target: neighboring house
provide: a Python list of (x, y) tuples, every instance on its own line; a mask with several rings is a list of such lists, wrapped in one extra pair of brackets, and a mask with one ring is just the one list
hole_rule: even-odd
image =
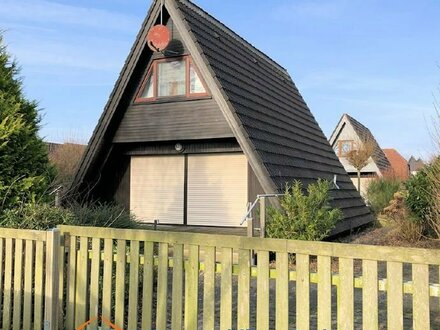
[[(341, 231), (372, 221), (371, 214), (353, 185), (286, 70), (197, 6), (185, 0), (155, 0), (152, 5), (91, 139), (73, 183), (77, 195), (103, 200), (116, 200), (132, 210), (140, 221), (185, 225), (222, 226), (240, 227), (240, 221), (246, 213), (247, 204), (255, 200), (258, 194), (283, 192), (287, 184), (299, 179), (306, 185), (320, 178), (332, 180), (336, 174), (339, 188), (332, 191), (333, 205), (342, 209), (346, 220), (335, 231)], [(171, 33), (172, 41), (165, 52), (152, 52), (147, 45), (146, 36), (153, 25), (159, 24), (161, 17)]]
[(425, 165), (422, 159), (420, 158), (416, 159), (415, 157), (411, 156), (408, 162), (411, 175), (415, 175), (421, 170), (422, 170)]
[(406, 160), (397, 150), (393, 149), (382, 149), (385, 154), (391, 166), (389, 172), (390, 175), (398, 179), (402, 180), (406, 180), (409, 178), (410, 174), (408, 162)]
[(363, 141), (369, 141), (374, 144), (374, 151), (367, 165), (361, 171), (361, 195), (365, 196), (366, 190), (370, 181), (376, 177), (380, 177), (386, 174), (389, 170), (391, 165), (386, 156), (369, 129), (349, 115), (348, 114), (344, 114), (337, 125), (330, 138), (329, 141), (340, 161), (351, 178), (357, 187), (357, 170), (348, 161), (346, 156), (351, 150), (355, 150)]

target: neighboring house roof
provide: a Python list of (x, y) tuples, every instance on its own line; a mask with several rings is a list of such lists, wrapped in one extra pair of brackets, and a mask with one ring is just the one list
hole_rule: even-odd
[(371, 141), (374, 145), (374, 151), (372, 157), (374, 162), (380, 171), (382, 175), (387, 172), (391, 165), (382, 149), (380, 147), (378, 143), (369, 129), (351, 116), (347, 114), (343, 114), (338, 124), (332, 134), (329, 140), (331, 145), (336, 141), (340, 133), (343, 128), (347, 123), (351, 125), (361, 141)]
[[(365, 223), (371, 220), (370, 213), (332, 149), (323, 133), (286, 70), (220, 22), (192, 3), (185, 0), (165, 0), (164, 5), (192, 56), (195, 63), (204, 78), (213, 97), (216, 101), (266, 193), (283, 191), (286, 183), (298, 179), (308, 184), (321, 177), (330, 180), (337, 174), (340, 190), (333, 191), (334, 205), (342, 209), (346, 219), (352, 220), (353, 225)], [(117, 126), (118, 116), (114, 116), (124, 92), (124, 88), (130, 81), (132, 72), (143, 52), (149, 51), (145, 41), (146, 34), (157, 18), (160, 1), (156, 0), (152, 6), (112, 93), (109, 101), (94, 132), (73, 185), (78, 187), (101, 156), (104, 160), (111, 140), (111, 128)]]
[(412, 155), (408, 161), (408, 162), (410, 169), (411, 172), (416, 172), (421, 170), (425, 165), (422, 159), (420, 158), (417, 159), (414, 157)]
[(410, 174), (409, 171), (409, 167), (408, 163), (404, 157), (403, 157), (397, 150), (389, 148), (391, 149), (382, 149), (385, 154), (391, 165), (391, 167), (390, 174), (400, 179), (404, 180), (408, 179)]

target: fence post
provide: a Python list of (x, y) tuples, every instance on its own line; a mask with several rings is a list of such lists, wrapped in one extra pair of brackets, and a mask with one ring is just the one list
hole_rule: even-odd
[(260, 196), (260, 210), (259, 214), (260, 218), (260, 237), (263, 238), (265, 237), (265, 232), (266, 214), (266, 197), (262, 196), (261, 198)]
[(46, 276), (45, 281), (46, 285), (45, 294), (45, 301), (44, 330), (54, 330), (58, 328), (58, 306), (59, 296), (58, 291), (59, 277), (59, 258), (60, 236), (60, 232), (58, 228), (55, 228), (47, 232), (46, 241)]

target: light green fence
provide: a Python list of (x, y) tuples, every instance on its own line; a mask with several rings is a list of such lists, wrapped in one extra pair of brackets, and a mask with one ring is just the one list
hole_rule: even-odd
[[(72, 329), (92, 317), (102, 316), (124, 329), (197, 329), (253, 329), (328, 329), (378, 328), (399, 329), (407, 328), (426, 329), (440, 327), (439, 284), (440, 252), (435, 250), (384, 247), (316, 242), (295, 241), (205, 234), (60, 226), (60, 231), (64, 238), (60, 258), (60, 302), (63, 312), (62, 328)], [(251, 259), (251, 250), (256, 254), (256, 267)]]

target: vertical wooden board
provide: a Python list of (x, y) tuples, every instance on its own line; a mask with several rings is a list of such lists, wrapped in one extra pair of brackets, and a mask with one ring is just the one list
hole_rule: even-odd
[(238, 322), (238, 329), (250, 329), (250, 259), (251, 251), (242, 249), (239, 252), (239, 263), (238, 286), (237, 310)]
[[(92, 255), (90, 277), (90, 290), (89, 295), (90, 293), (89, 300), (90, 305), (89, 308), (89, 314), (90, 318), (98, 317), (99, 297), (99, 290), (100, 292), (99, 284), (100, 274), (101, 246), (101, 242), (100, 238), (92, 238)], [(96, 330), (98, 325), (94, 322), (89, 328), (89, 330)]]
[(296, 254), (296, 270), (297, 274), (296, 289), (296, 300), (297, 304), (296, 309), (296, 325), (298, 329), (309, 329), (310, 323), (310, 292), (309, 255), (300, 254)]
[[(3, 289), (3, 283), (4, 265), (4, 240), (1, 236), (0, 238), (0, 292), (4, 292)], [(2, 311), (2, 300), (0, 297), (0, 311)], [(3, 315), (0, 315), (0, 320), (2, 316)]]
[(59, 329), (65, 328), (64, 319), (65, 305), (65, 301), (64, 297), (65, 287), (64, 288), (65, 282), (65, 255), (66, 251), (65, 244), (66, 235), (64, 232), (62, 242), (59, 247), (58, 258), (59, 271), (58, 278), (58, 299), (59, 303), (58, 316)]
[(159, 243), (158, 271), (157, 288), (157, 301), (156, 324), (157, 329), (166, 329), (167, 313), (167, 298), (168, 276), (168, 243)]
[[(32, 278), (33, 272), (34, 258), (33, 241), (29, 240), (26, 240), (25, 245), (25, 255), (24, 278), (24, 290), (23, 313), (23, 329), (31, 329), (32, 319)], [(1, 262), (1, 253), (0, 255), (0, 264)], [(0, 270), (0, 278), (1, 276), (1, 268)]]
[(317, 296), (318, 300), (317, 304), (318, 312), (318, 318), (317, 322), (318, 326), (318, 329), (331, 329), (331, 278), (332, 274), (331, 265), (331, 257), (325, 256), (318, 256), (317, 260), (318, 264), (318, 273)]
[(2, 325), (3, 329), (10, 329), (11, 325), (11, 317), (12, 305), (11, 307), (12, 299), (12, 269), (13, 263), (12, 265), (13, 249), (13, 240), (10, 238), (5, 238), (5, 269), (4, 278), (3, 301), (3, 312)]
[(172, 291), (172, 315), (171, 328), (174, 330), (182, 330), (182, 312), (183, 281), (183, 244), (174, 244), (173, 249), (173, 268)]
[(276, 314), (276, 329), (283, 329), (287, 330), (289, 326), (289, 301), (288, 297), (289, 291), (288, 280), (288, 253), (284, 252), (277, 252), (276, 255)]
[(138, 328), (138, 315), (139, 311), (138, 307), (138, 303), (139, 271), (139, 241), (132, 240), (130, 243), (130, 264), (129, 287), (129, 302), (128, 306), (129, 310), (128, 317), (128, 329), (134, 329)]
[(398, 330), (403, 328), (403, 274), (402, 263), (398, 262), (387, 262), (387, 317), (388, 329)]
[(379, 321), (378, 316), (378, 270), (377, 261), (371, 260), (363, 260), (362, 267), (362, 294), (363, 318), (362, 316), (363, 324), (363, 328), (366, 329), (377, 330)]
[(122, 328), (124, 325), (124, 317), (125, 295), (125, 283), (126, 261), (126, 240), (122, 239), (118, 240), (117, 239), (116, 264), (115, 292), (115, 324)]
[(256, 322), (258, 330), (269, 329), (269, 251), (258, 251), (257, 254), (257, 309)]
[(221, 248), (221, 276), (220, 317), (220, 329), (232, 329), (232, 256), (233, 250), (230, 248)]
[(199, 246), (195, 245), (188, 245), (188, 261), (185, 270), (185, 307), (184, 328), (187, 330), (198, 329), (198, 290), (199, 268)]
[(68, 279), (67, 288), (66, 311), (66, 325), (65, 323), (67, 329), (75, 329), (74, 315), (75, 317), (75, 304), (76, 282), (77, 254), (77, 236), (71, 235), (69, 237), (68, 271), (67, 269)]
[(55, 228), (46, 232), (45, 275), (45, 289), (44, 293), (45, 297), (44, 314), (44, 326), (48, 329), (58, 329), (58, 296), (58, 286), (59, 282), (57, 277), (59, 274), (58, 255), (60, 243), (60, 233), (59, 229)]
[(142, 302), (142, 329), (152, 329), (152, 313), (153, 305), (152, 307), (153, 289), (153, 242), (144, 241), (144, 256), (143, 279)]
[(338, 289), (338, 307), (337, 305), (338, 313), (338, 329), (354, 329), (354, 277), (353, 260), (345, 258), (339, 258), (339, 277), (340, 281)]
[(203, 329), (214, 329), (215, 325), (215, 262), (216, 252), (215, 247), (204, 247), (204, 272), (203, 276), (204, 280), (203, 303)]
[(34, 302), (34, 330), (41, 330), (43, 326), (43, 277), (44, 255), (44, 245), (43, 241), (37, 241), (35, 248), (35, 267)]
[(89, 272), (88, 263), (88, 237), (80, 237), (80, 245), (78, 254), (77, 259), (76, 276), (75, 309), (75, 320), (74, 322), (76, 326), (82, 324), (88, 320), (87, 313), (87, 298), (86, 300), (88, 289), (88, 276)]
[[(113, 239), (104, 239), (104, 250), (103, 271), (102, 304), (102, 316), (108, 320), (112, 320), (111, 310), (112, 308), (112, 286), (113, 254)], [(102, 324), (102, 329), (109, 329), (108, 325)]]
[(430, 306), (429, 283), (429, 265), (412, 264), (412, 273), (414, 290), (413, 297), (413, 329), (417, 330), (430, 329)]
[(23, 290), (22, 286), (23, 256), (23, 240), (19, 239), (15, 239), (14, 269), (14, 292), (13, 315), (13, 330), (18, 329), (17, 330), (21, 329), (21, 325), (22, 313), (21, 315), (22, 307), (22, 296)]

